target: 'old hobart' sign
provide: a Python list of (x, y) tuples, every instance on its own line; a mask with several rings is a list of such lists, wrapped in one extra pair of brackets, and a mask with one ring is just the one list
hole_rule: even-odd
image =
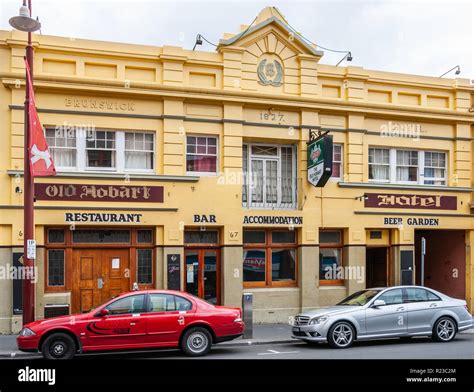
[(365, 207), (376, 208), (388, 208), (411, 209), (427, 209), (450, 210), (457, 210), (457, 196), (426, 195), (404, 194), (385, 194), (365, 193)]
[(37, 200), (74, 201), (93, 201), (122, 202), (154, 202), (163, 203), (163, 186), (138, 186), (95, 184), (67, 184), (35, 183), (35, 196)]

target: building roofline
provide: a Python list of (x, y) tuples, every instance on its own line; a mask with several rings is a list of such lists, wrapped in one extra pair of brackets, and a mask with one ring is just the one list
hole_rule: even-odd
[(270, 24), (275, 23), (280, 27), (285, 30), (289, 32), (293, 33), (298, 42), (303, 46), (313, 55), (318, 57), (322, 57), (325, 53), (316, 49), (310, 45), (296, 32), (287, 24), (275, 16), (271, 17), (228, 39), (223, 39), (219, 40), (218, 48), (225, 46), (229, 46), (233, 44), (242, 38), (251, 34), (256, 31), (265, 27)]

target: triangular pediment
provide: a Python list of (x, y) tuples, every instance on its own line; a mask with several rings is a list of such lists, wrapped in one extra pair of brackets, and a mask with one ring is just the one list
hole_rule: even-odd
[(241, 32), (227, 37), (219, 41), (218, 50), (222, 50), (226, 47), (240, 47), (245, 49), (254, 55), (259, 56), (264, 53), (272, 53), (278, 55), (283, 59), (299, 55), (308, 55), (316, 57), (318, 59), (323, 56), (323, 52), (318, 50), (315, 45), (308, 42), (289, 26), (282, 14), (274, 7), (267, 7), (261, 11), (251, 26), (243, 26)]

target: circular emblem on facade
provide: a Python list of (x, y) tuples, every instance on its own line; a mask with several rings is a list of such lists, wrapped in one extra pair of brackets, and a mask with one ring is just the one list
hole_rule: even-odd
[(283, 73), (283, 69), (282, 65), (278, 60), (274, 59), (266, 59), (261, 60), (258, 66), (257, 73), (259, 80), (260, 85), (269, 85), (277, 87), (282, 85)]

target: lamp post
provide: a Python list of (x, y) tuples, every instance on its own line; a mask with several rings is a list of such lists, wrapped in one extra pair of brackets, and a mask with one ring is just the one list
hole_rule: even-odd
[[(35, 320), (35, 296), (32, 271), (34, 271), (34, 259), (28, 257), (28, 240), (34, 240), (34, 180), (31, 175), (30, 166), (29, 139), (30, 135), (29, 118), (29, 103), (30, 99), (29, 88), (29, 79), (26, 74), (26, 95), (24, 107), (24, 208), (24, 227), (23, 231), (24, 239), (24, 248), (23, 263), (29, 273), (23, 278), (22, 296), (23, 318), (23, 325)], [(29, 66), (31, 75), (31, 83), (33, 83), (33, 50), (31, 33), (40, 29), (41, 25), (39, 22), (31, 17), (31, 0), (28, 0), (28, 7), (25, 0), (23, 0), (23, 4), (20, 9), (19, 16), (12, 17), (9, 21), (10, 25), (14, 28), (21, 31), (28, 32), (28, 38), (26, 50), (26, 61)]]

